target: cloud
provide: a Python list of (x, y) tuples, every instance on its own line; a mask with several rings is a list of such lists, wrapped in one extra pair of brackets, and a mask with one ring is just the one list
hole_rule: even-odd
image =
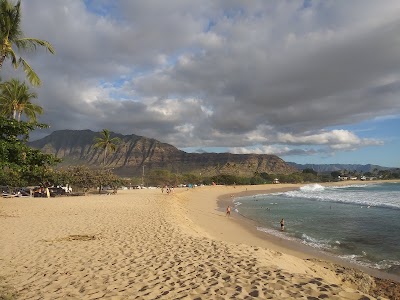
[(325, 153), (325, 151), (318, 150), (314, 149), (293, 149), (289, 147), (285, 146), (261, 146), (250, 149), (246, 147), (234, 147), (229, 149), (229, 152), (236, 154), (268, 154), (280, 156), (296, 155), (297, 156), (307, 156), (314, 155), (320, 153)]
[(181, 147), (229, 147), (238, 152), (261, 147), (258, 151), (273, 150), (277, 153), (296, 153), (312, 154), (313, 151), (290, 147), (295, 146), (323, 147), (331, 151), (350, 150), (368, 146), (383, 145), (379, 139), (357, 136), (354, 132), (339, 129), (344, 126), (372, 119), (399, 115), (400, 68), (400, 41), (397, 37), (400, 27), (398, 16), (400, 5), (399, 1), (387, 1), (384, 6), (375, 1), (354, 1), (350, 2), (314, 1), (305, 6), (302, 1), (253, 1), (249, 2), (227, 1), (133, 1), (129, 0), (107, 1), (82, 1), (36, 0), (22, 2), (24, 32), (29, 36), (46, 39), (55, 46), (57, 54), (53, 56), (42, 51), (26, 54), (28, 60), (41, 77), (43, 85), (39, 90), (39, 104), (44, 107), (45, 113), (39, 120), (51, 125), (50, 131), (60, 129), (86, 129), (99, 130), (106, 128), (116, 132), (148, 136)]
[(353, 133), (349, 131), (345, 130), (333, 130), (329, 132), (323, 132), (315, 134), (296, 136), (289, 133), (279, 133), (277, 136), (277, 141), (281, 143), (289, 144), (302, 145), (308, 145), (312, 144), (317, 145), (327, 145), (334, 149), (343, 149), (355, 147), (374, 145), (381, 145), (384, 143), (382, 141), (374, 139), (360, 138)]
[[(280, 156), (286, 156), (293, 155), (300, 156), (321, 154), (328, 155), (332, 155), (337, 151), (350, 151), (369, 146), (380, 146), (384, 144), (382, 140), (366, 138), (361, 138), (349, 131), (345, 130), (332, 130), (311, 134), (299, 135), (295, 135), (288, 133), (279, 133), (274, 137), (270, 137), (270, 143), (276, 144), (272, 146), (268, 145), (264, 145), (253, 147), (233, 147), (229, 149), (233, 153), (239, 153), (243, 154), (247, 153), (264, 154), (274, 154)], [(306, 149), (294, 148), (292, 146), (301, 146), (306, 146)], [(308, 148), (311, 146), (315, 146), (319, 148)]]

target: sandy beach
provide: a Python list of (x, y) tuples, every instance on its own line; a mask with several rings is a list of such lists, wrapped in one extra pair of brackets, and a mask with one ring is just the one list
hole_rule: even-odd
[[(0, 297), (6, 295), (16, 299), (254, 299), (398, 299), (395, 293), (383, 295), (384, 290), (398, 290), (398, 284), (393, 287), (389, 281), (378, 282), (366, 273), (325, 261), (300, 249), (290, 249), (276, 240), (264, 238), (253, 233), (233, 215), (229, 218), (218, 208), (217, 199), (224, 195), (232, 195), (243, 191), (268, 190), (276, 186), (228, 187), (215, 186), (190, 189), (176, 189), (173, 195), (162, 194), (160, 189), (151, 189), (119, 191), (117, 195), (95, 195), (46, 199), (38, 198), (0, 198)], [(279, 188), (294, 188), (294, 185), (280, 185)]]

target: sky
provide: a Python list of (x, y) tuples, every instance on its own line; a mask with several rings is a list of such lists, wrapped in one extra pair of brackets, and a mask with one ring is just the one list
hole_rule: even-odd
[[(25, 36), (48, 40), (56, 50), (54, 57), (42, 48), (33, 53), (20, 53), (39, 75), (43, 83), (34, 102), (45, 109), (38, 121), (51, 125), (49, 129), (34, 133), (33, 138), (40, 138), (55, 130), (70, 129), (100, 131), (105, 128), (121, 134), (136, 134), (168, 143), (188, 152), (218, 152), (275, 154), (287, 161), (317, 164), (350, 163), (400, 167), (400, 1), (359, 0), (348, 1), (222, 0), (218, 1), (166, 0), (132, 0), (22, 0), (22, 26)], [(22, 71), (13, 71), (7, 61), (0, 74), (3, 79), (23, 75)]]

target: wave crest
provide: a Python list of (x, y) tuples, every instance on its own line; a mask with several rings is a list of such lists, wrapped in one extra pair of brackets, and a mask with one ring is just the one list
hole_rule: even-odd
[(302, 187), (300, 187), (300, 191), (305, 192), (321, 191), (325, 190), (325, 187), (319, 184), (309, 184), (311, 185), (306, 185)]

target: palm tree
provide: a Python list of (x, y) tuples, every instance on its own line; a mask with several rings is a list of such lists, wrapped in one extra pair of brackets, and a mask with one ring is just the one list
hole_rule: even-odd
[(40, 39), (24, 37), (21, 28), (21, 21), (20, 0), (14, 5), (7, 0), (0, 0), (0, 71), (2, 68), (3, 63), (6, 58), (10, 59), (15, 69), (21, 64), (28, 79), (31, 84), (37, 86), (41, 84), (41, 82), (38, 76), (27, 62), (21, 57), (18, 58), (13, 48), (14, 45), (19, 50), (36, 50), (37, 46), (45, 47), (50, 53), (54, 54), (55, 51), (52, 45), (48, 42)]
[(18, 103), (17, 110), (17, 120), (19, 121), (21, 120), (21, 116), (23, 113), (27, 117), (30, 122), (36, 122), (37, 120), (36, 116), (43, 113), (43, 108), (38, 105), (34, 104), (28, 100), (26, 97), (24, 102), (22, 102)]
[(111, 138), (109, 129), (104, 129), (101, 133), (101, 137), (95, 137), (94, 140), (94, 147), (97, 148), (102, 148), (104, 151), (104, 156), (103, 165), (105, 166), (107, 151), (112, 152), (116, 150), (116, 146), (121, 140), (117, 137)]
[(0, 114), (7, 117), (19, 120), (20, 122), (21, 116), (24, 112), (29, 121), (35, 122), (37, 120), (36, 115), (43, 113), (43, 109), (38, 105), (32, 103), (30, 99), (36, 99), (38, 95), (34, 92), (30, 92), (28, 85), (24, 82), (21, 83), (18, 79), (12, 79), (9, 81), (5, 82), (0, 85)]

